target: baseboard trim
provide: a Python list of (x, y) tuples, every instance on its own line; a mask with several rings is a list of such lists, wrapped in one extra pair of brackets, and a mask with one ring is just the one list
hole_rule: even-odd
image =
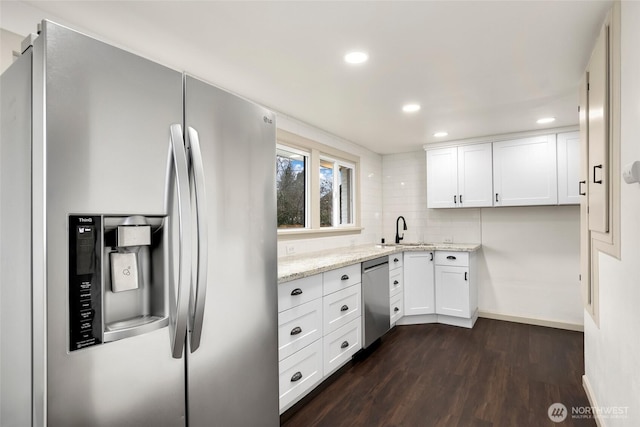
[[(582, 382), (584, 390), (592, 408), (597, 408), (599, 407), (596, 401), (595, 397), (589, 381), (585, 373), (582, 377)], [(594, 415), (594, 419), (598, 427), (606, 427), (604, 420), (600, 418), (599, 414), (596, 412)]]
[(540, 319), (516, 316), (502, 314), (482, 311), (478, 311), (478, 317), (483, 318), (507, 321), (518, 323), (521, 323), (554, 328), (583, 332), (584, 330), (584, 325)]

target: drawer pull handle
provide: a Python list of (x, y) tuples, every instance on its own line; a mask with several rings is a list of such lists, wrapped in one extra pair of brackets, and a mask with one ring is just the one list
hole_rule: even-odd
[(299, 327), (296, 327), (291, 330), (290, 335), (296, 335), (301, 333), (302, 331), (303, 330)]
[(349, 280), (349, 276), (345, 274), (346, 275), (342, 275), (341, 280), (344, 281)]
[(300, 295), (304, 292), (299, 288), (295, 288), (295, 289), (291, 291), (291, 295), (294, 296)]
[(343, 305), (340, 310), (342, 312), (346, 311), (350, 308), (346, 305)]
[(292, 377), (291, 378), (291, 382), (295, 382), (299, 381), (302, 377), (302, 375), (300, 371), (294, 373)]
[(395, 287), (397, 285), (400, 283), (396, 280), (395, 279), (393, 283)]
[(458, 259), (454, 256), (450, 256), (452, 255), (445, 257), (449, 260), (454, 260)]
[(344, 341), (341, 345), (341, 349), (344, 349), (348, 347), (349, 345), (348, 341)]
[(397, 262), (395, 263), (399, 262), (399, 259), (398, 258), (394, 258), (394, 262)]
[(464, 280), (467, 281), (468, 280), (468, 276), (467, 278), (468, 273), (466, 272), (465, 271)]
[(430, 261), (434, 261), (433, 252), (430, 252)]
[(582, 185), (585, 184), (586, 184), (586, 180), (584, 181), (579, 181), (579, 195), (583, 196), (586, 195), (586, 190), (584, 193), (582, 190)]

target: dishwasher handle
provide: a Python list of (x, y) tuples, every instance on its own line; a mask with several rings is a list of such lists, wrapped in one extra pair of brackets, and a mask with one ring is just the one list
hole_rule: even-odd
[(363, 273), (368, 273), (385, 267), (385, 265), (388, 265), (388, 261), (382, 263), (373, 265), (373, 266), (366, 267), (365, 268), (363, 264)]

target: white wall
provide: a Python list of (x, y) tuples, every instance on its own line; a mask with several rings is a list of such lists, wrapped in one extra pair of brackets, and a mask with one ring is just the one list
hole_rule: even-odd
[(361, 224), (363, 229), (360, 233), (338, 236), (288, 239), (278, 239), (278, 257), (295, 254), (295, 255), (329, 249), (374, 243), (379, 242), (382, 235), (382, 156), (354, 143), (343, 139), (283, 114), (278, 114), (277, 123), (279, 128), (315, 141), (347, 152), (360, 157)]
[(426, 209), (426, 166), (425, 151), (416, 152), (383, 156), (383, 233), (388, 242), (394, 242), (396, 219), (400, 214), (406, 218), (408, 227), (404, 237), (406, 242), (443, 242), (449, 239), (457, 243), (479, 243), (483, 246), (478, 255), (479, 310), (486, 313), (567, 324), (579, 327), (584, 323), (579, 281), (579, 208), (575, 206), (559, 206), (469, 209)]
[[(586, 378), (591, 387), (595, 401), (601, 407), (629, 407), (625, 417), (604, 419), (605, 426), (640, 426), (640, 208), (640, 184), (627, 184), (623, 181), (621, 185), (621, 257), (620, 261), (601, 253), (599, 259), (599, 280), (600, 326), (595, 325), (590, 316), (585, 312), (585, 362)], [(621, 15), (621, 162), (623, 166), (633, 161), (640, 160), (640, 2), (622, 1)]]
[(24, 37), (6, 30), (0, 28), (0, 74), (13, 63), (13, 51), (19, 52), (21, 47), (21, 43)]

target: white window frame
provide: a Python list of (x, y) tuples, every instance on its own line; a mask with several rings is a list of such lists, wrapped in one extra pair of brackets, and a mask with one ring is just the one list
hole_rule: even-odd
[[(307, 217), (305, 228), (286, 228), (278, 229), (278, 238), (281, 240), (329, 236), (334, 235), (356, 234), (362, 232), (360, 213), (360, 157), (349, 153), (320, 143), (286, 131), (278, 128), (277, 135), (277, 147), (286, 151), (308, 153), (308, 165), (306, 166), (305, 213)], [(351, 195), (352, 222), (348, 224), (339, 224), (339, 202), (337, 192), (334, 191), (333, 227), (320, 227), (320, 159), (332, 162), (336, 165), (351, 168), (352, 172)], [(338, 173), (334, 173), (334, 188), (339, 188)]]
[[(332, 222), (332, 227), (322, 227), (323, 229), (332, 228), (337, 228), (354, 227), (355, 225), (356, 212), (355, 193), (355, 180), (356, 168), (355, 164), (322, 154), (321, 153), (320, 158), (321, 161), (329, 162), (333, 164), (333, 173)], [(351, 222), (344, 224), (340, 224), (341, 211), (340, 210), (340, 194), (337, 190), (341, 185), (339, 177), (340, 175), (339, 171), (341, 166), (351, 168), (353, 176), (352, 176), (350, 192), (351, 196), (349, 201), (352, 214)]]

